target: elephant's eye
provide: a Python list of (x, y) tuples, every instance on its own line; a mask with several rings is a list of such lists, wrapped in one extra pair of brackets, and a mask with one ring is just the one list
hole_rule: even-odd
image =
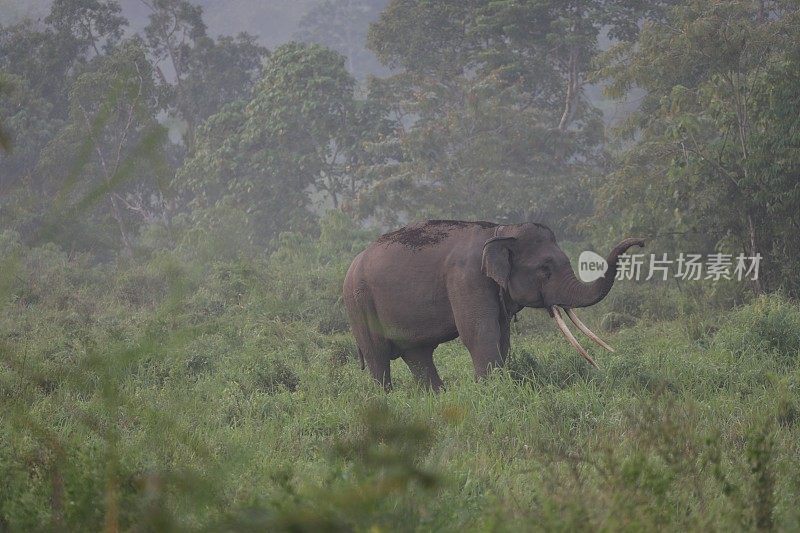
[(538, 273), (540, 277), (544, 279), (548, 279), (549, 278), (551, 274), (551, 270), (550, 266), (545, 264), (545, 265), (540, 266), (538, 269)]

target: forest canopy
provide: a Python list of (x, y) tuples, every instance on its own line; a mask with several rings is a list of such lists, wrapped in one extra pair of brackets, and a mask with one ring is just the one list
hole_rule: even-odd
[[(322, 2), (301, 19), (296, 41), (267, 51), (253, 35), (211, 36), (199, 7), (185, 0), (147, 0), (148, 22), (141, 32), (133, 33), (117, 1), (56, 0), (43, 21), (24, 21), (0, 29), (1, 114), (5, 152), (0, 161), (2, 227), (19, 233), (24, 242), (56, 241), (72, 250), (90, 250), (100, 258), (136, 255), (154, 233), (167, 238), (158, 246), (175, 246), (197, 229), (220, 235), (230, 232), (253, 247), (269, 248), (282, 231), (316, 232), (318, 220), (330, 209), (343, 211), (356, 222), (386, 227), (421, 218), (487, 219), (502, 222), (538, 221), (554, 227), (560, 238), (606, 245), (613, 234), (640, 234), (666, 250), (721, 251), (763, 255), (763, 277), (756, 289), (798, 291), (798, 136), (794, 111), (798, 103), (798, 8), (792, 1), (664, 2), (575, 1), (416, 2), (411, 0)], [(60, 232), (44, 231), (50, 221), (64, 218)], [(625, 109), (623, 116), (608, 117), (613, 106)]]

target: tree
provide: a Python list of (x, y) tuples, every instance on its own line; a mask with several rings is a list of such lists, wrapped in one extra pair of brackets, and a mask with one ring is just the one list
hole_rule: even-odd
[[(195, 126), (233, 99), (248, 98), (267, 51), (246, 34), (214, 40), (207, 36), (200, 8), (182, 0), (156, 0), (147, 3), (152, 9), (150, 23), (145, 30), (146, 42), (139, 38), (120, 44), (127, 23), (116, 0), (54, 0), (48, 16), (41, 22), (26, 21), (12, 27), (0, 29), (0, 70), (11, 94), (0, 103), (0, 119), (17, 150), (0, 158), (0, 186), (3, 192), (3, 218), (27, 236), (36, 234), (66, 182), (75, 182), (70, 199), (75, 199), (99, 186), (114, 182), (128, 158), (136, 152), (136, 144), (161, 130), (154, 118), (183, 120), (191, 126), (184, 137), (190, 146)], [(144, 172), (135, 187), (129, 183), (113, 194), (101, 195), (106, 208), (93, 211), (94, 223), (108, 216), (116, 226), (117, 235), (108, 234), (103, 238), (121, 240), (123, 249), (130, 252), (137, 224), (164, 216), (173, 210), (172, 204), (161, 205), (163, 197), (158, 181), (168, 169), (145, 168), (149, 163), (138, 161), (128, 173)], [(181, 147), (156, 143), (151, 146), (156, 160), (167, 155), (176, 169), (185, 153)], [(137, 100), (127, 88), (141, 73), (143, 96)], [(83, 179), (76, 179), (81, 157), (89, 167)], [(99, 143), (85, 155), (86, 140)], [(133, 113), (131, 122), (119, 123), (118, 118)], [(146, 55), (134, 58), (133, 48)], [(106, 230), (109, 226), (101, 223), (94, 226)]]
[(117, 42), (127, 21), (119, 15), (120, 7), (116, 1), (82, 0), (57, 0), (52, 3), (49, 15), (40, 23), (27, 20), (7, 28), (0, 28), (0, 75), (9, 91), (8, 98), (0, 102), (0, 118), (6, 126), (8, 136), (16, 149), (0, 158), (0, 191), (3, 223), (20, 230), (27, 238), (38, 226), (42, 215), (48, 208), (50, 198), (45, 177), (36, 171), (41, 152), (68, 120), (69, 99), (68, 92), (74, 79), (97, 57)]
[(214, 41), (209, 38), (200, 39), (197, 45), (190, 53), (184, 82), (185, 100), (182, 105), (182, 114), (188, 116), (193, 124), (198, 124), (219, 110), (224, 104), (249, 97), (261, 70), (263, 60), (268, 54), (266, 49), (256, 44), (256, 38), (245, 33), (241, 33), (235, 37), (223, 36)]
[[(0, 122), (0, 149), (8, 151), (10, 148), (10, 140), (8, 135), (5, 131), (2, 126), (2, 122)], [(0, 95), (4, 94), (7, 90), (5, 80), (0, 80)], [(0, 190), (2, 190), (2, 183), (0, 183)]]
[(0, 71), (0, 85), (5, 93), (0, 103), (0, 114), (5, 128), (6, 150), (11, 144), (12, 135), (14, 140), (14, 152), (0, 155), (0, 196), (10, 193), (12, 187), (23, 182), (36, 191), (40, 183), (33, 174), (41, 150), (52, 137), (51, 129), (60, 125), (60, 121), (51, 119), (51, 104), (31, 90), (26, 80), (22, 77)]
[(602, 28), (626, 36), (634, 33), (641, 6), (620, 2), (586, 1), (449, 1), (393, 0), (369, 32), (369, 46), (387, 66), (399, 72), (387, 80), (374, 82), (373, 91), (384, 96), (402, 125), (392, 143), (400, 148), (400, 162), (372, 192), (407, 216), (436, 216), (486, 218), (517, 221), (531, 218), (557, 225), (573, 236), (580, 220), (592, 211), (589, 185), (605, 168), (603, 118), (584, 96), (582, 90), (598, 51), (597, 38)]
[(23, 78), (31, 90), (52, 104), (52, 111), (62, 118), (66, 115), (69, 77), (75, 74), (78, 66), (87, 61), (94, 55), (100, 55), (100, 47), (112, 47), (118, 40), (128, 22), (120, 14), (120, 7), (115, 0), (55, 0), (52, 5), (50, 12), (42, 24), (27, 20), (7, 28), (0, 28), (0, 68)]
[[(235, 38), (222, 37), (215, 42), (207, 33), (202, 17), (202, 8), (184, 0), (141, 0), (151, 11), (148, 24), (144, 31), (161, 84), (171, 95), (170, 102), (173, 114), (186, 123), (184, 141), (188, 148), (193, 146), (196, 127), (206, 118), (218, 111), (224, 104), (242, 98), (247, 98), (258, 75), (263, 58), (267, 55), (267, 50), (256, 44), (256, 38), (243, 32)], [(169, 68), (165, 75), (160, 66), (166, 62)]]
[(124, 28), (129, 23), (121, 14), (121, 6), (114, 0), (54, 0), (50, 12), (44, 21), (49, 25), (54, 28), (56, 32), (75, 40), (77, 46), (83, 55), (90, 50), (97, 56), (101, 55), (101, 47), (108, 51), (116, 45), (123, 34)]
[(797, 74), (800, 63), (800, 11), (795, 3), (779, 1), (750, 2), (737, 0), (711, 3), (697, 0), (670, 9), (665, 20), (646, 22), (637, 45), (619, 45), (606, 56), (602, 73), (611, 80), (610, 93), (620, 98), (633, 85), (648, 91), (638, 111), (632, 115), (620, 134), (630, 147), (621, 153), (619, 167), (598, 192), (599, 205), (605, 206), (596, 218), (607, 226), (610, 221), (626, 230), (661, 236), (662, 243), (685, 250), (687, 246), (763, 255), (761, 282), (753, 284), (756, 291), (783, 286), (796, 294), (798, 277), (796, 257), (800, 249), (800, 179), (799, 135), (795, 109), (800, 101), (800, 79)]
[(344, 57), (320, 46), (291, 43), (278, 48), (271, 56), (249, 102), (239, 101), (226, 105), (199, 129), (196, 149), (179, 173), (177, 186), (193, 198), (193, 204), (202, 210), (224, 203), (246, 212), (259, 232), (253, 238), (269, 240), (283, 230), (310, 227), (314, 199), (328, 199), (335, 206), (357, 194), (364, 176), (355, 171), (369, 155), (363, 147), (364, 141), (387, 127), (382, 112), (374, 103), (355, 100), (355, 79), (344, 70)]
[[(148, 25), (143, 29), (161, 84), (166, 88), (174, 89), (173, 105), (176, 109), (179, 117), (186, 121), (187, 127), (185, 138), (186, 142), (190, 147), (193, 143), (195, 125), (192, 114), (184, 112), (188, 98), (184, 84), (188, 73), (191, 49), (201, 40), (206, 38), (206, 26), (202, 19), (202, 8), (194, 5), (186, 0), (141, 0), (151, 11)], [(168, 81), (160, 66), (166, 60), (174, 77), (174, 87)]]
[(53, 192), (50, 197), (68, 194), (75, 201), (80, 200), (88, 210), (94, 198), (103, 200), (93, 212), (101, 226), (108, 216), (116, 226), (116, 235), (123, 251), (130, 254), (133, 249), (131, 218), (134, 211), (141, 212), (146, 206), (142, 203), (150, 200), (159, 190), (159, 179), (165, 179), (163, 152), (166, 130), (155, 120), (159, 107), (159, 96), (152, 67), (147, 58), (144, 44), (138, 37), (121, 43), (109, 54), (96, 58), (91, 67), (77, 77), (69, 92), (69, 117), (64, 127), (44, 149), (37, 170), (49, 178)]
[(27, 21), (5, 28), (0, 28), (0, 68), (7, 73), (24, 80), (29, 90), (49, 102), (56, 117), (62, 117), (66, 115), (68, 79), (80, 56), (80, 48), (76, 40), (56, 32), (52, 28)]

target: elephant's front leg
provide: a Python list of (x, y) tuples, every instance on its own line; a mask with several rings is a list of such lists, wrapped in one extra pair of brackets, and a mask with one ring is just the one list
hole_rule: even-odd
[(492, 368), (501, 367), (508, 352), (510, 328), (507, 317), (502, 316), (497, 285), (477, 270), (466, 269), (457, 272), (448, 279), (448, 294), (456, 327), (462, 341), (470, 353), (473, 361), (476, 378), (480, 379), (486, 376)]
[(466, 317), (462, 320), (457, 320), (457, 325), (460, 337), (471, 355), (473, 362), (476, 378), (480, 379), (486, 376), (493, 368), (502, 367), (509, 350), (509, 325), (507, 321), (500, 320), (499, 313), (491, 313), (487, 312)]

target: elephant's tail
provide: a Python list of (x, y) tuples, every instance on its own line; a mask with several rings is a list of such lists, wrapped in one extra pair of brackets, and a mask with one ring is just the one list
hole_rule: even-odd
[(360, 347), (357, 348), (361, 366), (361, 367), (362, 372), (365, 368), (365, 361), (363, 353)]

